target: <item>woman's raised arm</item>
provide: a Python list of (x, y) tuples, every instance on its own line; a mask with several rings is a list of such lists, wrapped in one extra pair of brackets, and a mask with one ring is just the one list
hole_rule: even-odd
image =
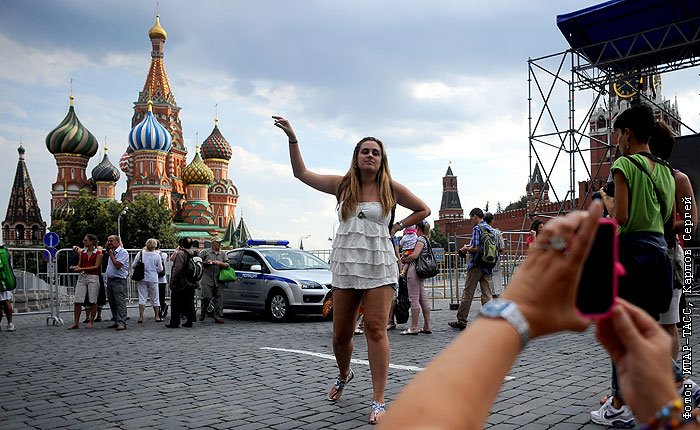
[(321, 175), (313, 172), (307, 169), (303, 160), (296, 135), (289, 121), (281, 116), (271, 116), (275, 120), (274, 125), (283, 130), (289, 139), (289, 144), (290, 158), (294, 176), (299, 179), (304, 183), (320, 191), (330, 194), (336, 195), (342, 177), (337, 175)]

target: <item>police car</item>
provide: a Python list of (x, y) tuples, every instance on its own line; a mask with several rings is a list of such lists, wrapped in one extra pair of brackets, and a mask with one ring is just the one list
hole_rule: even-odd
[(302, 250), (288, 248), (289, 241), (248, 240), (248, 247), (235, 249), (227, 253), (229, 263), (236, 272), (237, 280), (228, 283), (224, 289), (224, 308), (229, 309), (264, 312), (274, 321), (279, 322), (288, 320), (293, 313), (321, 313), (324, 302), (330, 298), (331, 282), (332, 276), (328, 264), (314, 255)]

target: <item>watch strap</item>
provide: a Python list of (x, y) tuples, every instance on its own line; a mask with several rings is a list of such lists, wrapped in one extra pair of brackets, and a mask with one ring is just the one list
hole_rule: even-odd
[(508, 322), (516, 331), (520, 338), (521, 351), (525, 347), (530, 337), (529, 324), (518, 308), (517, 304), (511, 301), (498, 299), (494, 299), (483, 306), (480, 311), (481, 316), (492, 318), (501, 318)]

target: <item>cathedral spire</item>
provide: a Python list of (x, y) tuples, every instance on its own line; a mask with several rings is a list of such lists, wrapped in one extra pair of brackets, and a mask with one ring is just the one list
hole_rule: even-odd
[(43, 236), (46, 230), (46, 224), (42, 218), (35, 193), (25, 161), (25, 149), (21, 142), (18, 148), (18, 162), (7, 211), (6, 218), (2, 223), (4, 244), (18, 246), (30, 246), (41, 245)]

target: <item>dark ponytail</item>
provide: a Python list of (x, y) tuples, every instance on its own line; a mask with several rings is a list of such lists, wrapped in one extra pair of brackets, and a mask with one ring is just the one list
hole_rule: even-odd
[(650, 152), (654, 155), (664, 160), (668, 160), (672, 153), (675, 143), (675, 139), (671, 130), (666, 124), (656, 121), (653, 127), (650, 140), (649, 141)]

